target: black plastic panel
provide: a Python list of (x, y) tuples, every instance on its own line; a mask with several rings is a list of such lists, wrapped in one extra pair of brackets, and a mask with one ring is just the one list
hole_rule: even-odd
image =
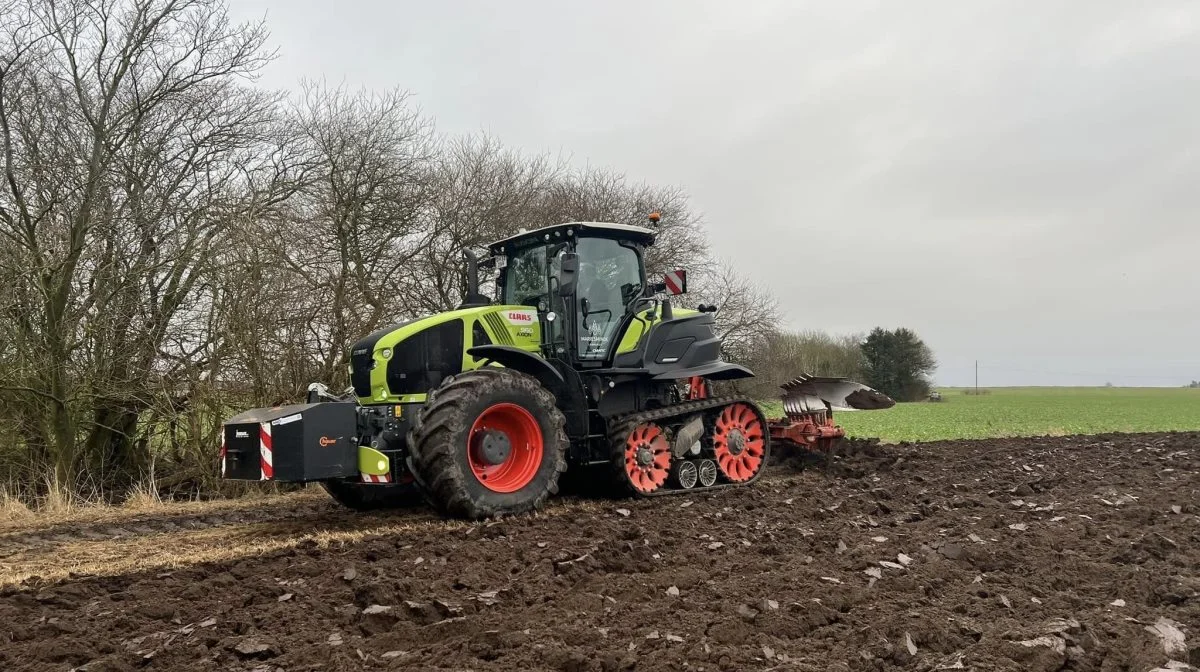
[(374, 366), (374, 348), (377, 342), (384, 336), (413, 322), (413, 320), (408, 320), (375, 331), (355, 343), (351, 349), (351, 383), (357, 396), (362, 397), (371, 397), (370, 373)]
[(463, 337), (464, 325), (462, 319), (455, 319), (426, 329), (398, 343), (392, 356), (387, 365), (386, 381), (392, 394), (399, 395), (425, 393), (437, 387), (447, 377), (461, 372), (464, 350)]
[(655, 361), (660, 364), (668, 364), (676, 362), (685, 354), (687, 350), (696, 339), (693, 337), (683, 337), (666, 341), (659, 349)]

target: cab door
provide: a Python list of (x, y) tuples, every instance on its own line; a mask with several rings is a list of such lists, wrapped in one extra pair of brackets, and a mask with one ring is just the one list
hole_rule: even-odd
[(612, 349), (612, 345), (620, 338), (619, 327), (625, 320), (627, 306), (643, 293), (644, 280), (640, 255), (637, 249), (608, 238), (579, 238), (576, 245), (580, 265), (575, 304), (575, 321), (578, 326), (576, 347), (580, 361), (603, 361)]

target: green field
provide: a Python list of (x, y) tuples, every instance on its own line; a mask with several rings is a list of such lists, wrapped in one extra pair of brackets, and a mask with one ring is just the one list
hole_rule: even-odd
[[(1200, 389), (1170, 388), (1101, 388), (1031, 387), (1027, 388), (991, 388), (988, 394), (977, 396), (964, 394), (963, 389), (941, 388), (944, 401), (899, 404), (894, 408), (882, 411), (837, 413), (836, 420), (853, 437), (879, 437), (886, 442), (1018, 436), (1089, 434), (1109, 432), (1142, 432), (1176, 430), (1200, 431)], [(781, 415), (781, 404), (765, 404), (769, 416)]]

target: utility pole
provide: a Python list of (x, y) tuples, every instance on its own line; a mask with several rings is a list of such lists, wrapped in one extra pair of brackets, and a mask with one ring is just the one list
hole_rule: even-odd
[(977, 397), (979, 393), (978, 374), (978, 360), (975, 360), (975, 394)]

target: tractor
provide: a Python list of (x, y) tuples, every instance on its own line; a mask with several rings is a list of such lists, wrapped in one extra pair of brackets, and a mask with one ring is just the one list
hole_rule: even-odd
[[(490, 244), (485, 258), (465, 252), (465, 297), (458, 309), (396, 324), (367, 335), (352, 346), (349, 358), (350, 390), (335, 396), (322, 384), (311, 384), (306, 403), (250, 410), (224, 422), (219, 465), (223, 478), (275, 482), (320, 482), (337, 502), (354, 509), (392, 508), (423, 497), (446, 516), (475, 519), (532, 511), (557, 492), (560, 477), (568, 468), (591, 467), (626, 495), (646, 497), (749, 485), (762, 475), (775, 442), (827, 453), (844, 433), (832, 420), (833, 410), (887, 408), (894, 402), (872, 389), (843, 379), (802, 376), (785, 385), (784, 418), (770, 419), (753, 399), (714, 395), (712, 383), (754, 376), (745, 366), (722, 360), (721, 341), (714, 332), (716, 306), (676, 307), (671, 300), (687, 291), (686, 270), (671, 271), (659, 281), (646, 277), (645, 252), (656, 240), (657, 214), (647, 227), (595, 222), (571, 222), (519, 233)], [(495, 275), (496, 300), (480, 294), (480, 269)]]

